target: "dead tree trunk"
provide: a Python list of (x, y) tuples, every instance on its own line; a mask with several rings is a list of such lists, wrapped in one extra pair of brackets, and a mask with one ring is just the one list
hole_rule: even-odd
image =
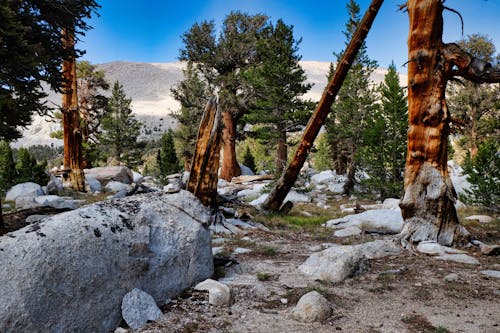
[(451, 117), (446, 104), (445, 93), (447, 81), (454, 76), (460, 76), (476, 82), (499, 82), (500, 73), (492, 69), (491, 65), (474, 58), (454, 44), (443, 44), (442, 39), (443, 24), (442, 13), (444, 9), (443, 0), (409, 0), (407, 4), (410, 26), (408, 45), (409, 51), (408, 80), (409, 127), (408, 134), (408, 147), (404, 183), (405, 193), (400, 205), (405, 223), (400, 236), (404, 246), (422, 241), (435, 241), (443, 245), (452, 245), (457, 236), (463, 235), (467, 232), (460, 226), (454, 205), (457, 197), (447, 169), (447, 140), (450, 129)]
[(228, 111), (222, 113), (222, 116), (224, 125), (223, 132), (223, 153), (222, 164), (220, 174), (220, 178), (230, 182), (233, 177), (241, 176), (241, 170), (237, 161), (236, 152), (236, 123), (234, 117), (232, 113)]
[[(63, 133), (64, 147), (64, 168), (69, 170), (69, 177), (72, 188), (76, 191), (85, 191), (84, 174), (82, 168), (82, 135), (80, 129), (80, 119), (78, 110), (76, 66), (76, 59), (74, 56), (63, 61), (62, 67), (64, 80), (63, 85), (62, 110)], [(74, 34), (65, 30), (63, 33), (63, 41), (67, 49), (74, 50)]]
[(205, 206), (214, 206), (216, 203), (218, 176), (217, 174), (219, 165), (221, 142), (221, 130), (222, 126), (220, 109), (217, 105), (214, 98), (211, 98), (206, 105), (201, 123), (199, 128), (197, 140), (191, 166), (189, 180), (187, 186), (187, 190), (193, 193)]
[(291, 188), (295, 182), (317, 135), (329, 112), (332, 104), (356, 56), (358, 51), (367, 35), (370, 28), (384, 0), (373, 0), (370, 6), (364, 16), (343, 55), (331, 80), (325, 90), (318, 105), (307, 126), (302, 136), (301, 140), (292, 160), (278, 181), (276, 185), (262, 206), (265, 210), (278, 211)]

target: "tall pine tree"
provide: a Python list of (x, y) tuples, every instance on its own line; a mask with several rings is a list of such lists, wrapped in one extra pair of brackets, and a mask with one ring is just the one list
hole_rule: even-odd
[(167, 176), (171, 174), (179, 172), (179, 161), (177, 157), (174, 145), (174, 136), (173, 131), (170, 129), (162, 135), (161, 141), (161, 146), (157, 154), (157, 162), (159, 170), (159, 176), (162, 183), (165, 184), (167, 183)]
[(102, 148), (109, 158), (122, 162), (130, 166), (137, 163), (137, 157), (139, 145), (137, 141), (140, 131), (142, 125), (134, 116), (130, 107), (131, 103), (131, 99), (127, 98), (122, 85), (117, 80), (112, 87), (112, 94), (109, 98), (105, 113), (102, 119), (102, 128), (103, 132), (99, 135), (99, 140)]
[[(370, 78), (371, 74), (377, 66), (377, 62), (368, 57), (365, 43), (363, 43), (339, 92), (326, 125), (335, 171), (340, 174), (347, 174), (347, 181), (344, 188), (344, 193), (347, 194), (354, 188), (355, 174), (358, 168), (357, 153), (361, 143), (362, 133), (366, 127), (366, 121), (371, 115), (376, 99)], [(360, 8), (354, 0), (350, 0), (347, 6), (349, 17), (344, 34), (346, 38), (346, 46), (352, 37), (360, 20)], [(333, 75), (335, 69), (332, 64), (329, 77)], [(341, 58), (342, 52), (335, 55), (338, 62)]]
[(364, 131), (361, 146), (358, 152), (358, 160), (361, 168), (370, 176), (362, 182), (369, 190), (378, 192), (382, 198), (393, 197), (401, 197), (403, 189), (403, 175), (405, 163), (407, 127), (407, 101), (404, 90), (400, 85), (399, 77), (393, 62), (389, 67), (383, 82), (378, 89), (381, 96), (381, 104), (367, 119), (367, 125)]
[(288, 26), (280, 18), (274, 26), (271, 24), (264, 29), (262, 36), (257, 45), (257, 55), (259, 64), (245, 71), (244, 76), (249, 87), (249, 94), (253, 95), (250, 113), (244, 117), (246, 122), (258, 125), (258, 136), (276, 147), (275, 169), (277, 174), (281, 174), (286, 165), (288, 149), (287, 144), (287, 133), (300, 130), (308, 121), (313, 105), (311, 101), (305, 101), (300, 98), (311, 88), (312, 84), (305, 83), (306, 75), (299, 63), (301, 56), (297, 54), (301, 40), (296, 40), (293, 35), (293, 26)]

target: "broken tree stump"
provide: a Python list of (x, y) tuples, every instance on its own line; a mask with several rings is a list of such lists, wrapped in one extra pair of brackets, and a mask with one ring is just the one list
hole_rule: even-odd
[(191, 165), (190, 174), (187, 186), (187, 190), (193, 193), (205, 206), (213, 206), (216, 204), (217, 192), (218, 174), (220, 156), (222, 132), (222, 114), (214, 97), (207, 102), (199, 129), (194, 154)]
[(303, 134), (301, 140), (292, 160), (285, 170), (275, 186), (262, 206), (263, 209), (273, 211), (279, 211), (284, 200), (293, 185), (297, 179), (298, 175), (321, 128), (330, 110), (332, 104), (343, 83), (352, 64), (369, 31), (372, 24), (384, 0), (373, 0), (359, 25), (356, 30), (339, 63), (331, 80), (327, 86), (321, 98), (315, 111), (311, 117)]

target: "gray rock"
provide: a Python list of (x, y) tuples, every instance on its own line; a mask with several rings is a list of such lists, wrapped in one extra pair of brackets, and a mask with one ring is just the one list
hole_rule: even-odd
[(473, 215), (465, 218), (465, 220), (475, 220), (481, 223), (490, 223), (494, 220), (493, 217), (486, 215)]
[(5, 201), (15, 201), (19, 197), (34, 197), (45, 194), (43, 191), (41, 186), (35, 183), (31, 182), (27, 182), (25, 183), (21, 183), (14, 186), (8, 190), (5, 197)]
[(118, 192), (113, 195), (107, 196), (107, 199), (110, 200), (125, 198), (127, 195), (128, 191), (125, 189)]
[(50, 194), (58, 193), (63, 190), (63, 184), (61, 180), (57, 177), (52, 174), (51, 173), (49, 182), (47, 184), (47, 193)]
[(230, 305), (231, 301), (231, 295), (230, 288), (226, 285), (212, 279), (208, 279), (202, 282), (201, 282), (194, 287), (195, 290), (204, 291), (209, 291), (209, 303), (213, 305), (222, 307)]
[(447, 275), (442, 279), (446, 282), (457, 282), (459, 279), (459, 275), (455, 273), (451, 273)]
[(109, 192), (113, 192), (115, 193), (123, 191), (125, 191), (127, 192), (131, 190), (131, 186), (130, 185), (115, 181), (110, 181), (105, 185), (104, 189)]
[(396, 234), (400, 232), (403, 225), (403, 221), (400, 210), (390, 209), (379, 209), (377, 210), (369, 210), (359, 214), (349, 215), (336, 219), (327, 221), (325, 226), (335, 229), (343, 229), (349, 227), (356, 227), (367, 232), (387, 234)]
[(356, 245), (353, 245), (354, 248), (358, 248), (366, 258), (371, 259), (375, 259), (382, 258), (387, 256), (396, 255), (400, 254), (402, 252), (402, 248), (395, 242), (390, 239), (388, 240), (378, 240), (370, 242), (360, 244)]
[(362, 230), (356, 227), (348, 227), (343, 229), (337, 230), (334, 232), (334, 236), (339, 237), (347, 237), (356, 235), (360, 235), (362, 232)]
[(85, 177), (86, 188), (87, 192), (95, 193), (97, 192), (101, 192), (102, 190), (102, 186), (100, 182), (95, 178), (92, 175), (86, 174)]
[(42, 221), (44, 219), (48, 217), (47, 215), (40, 215), (34, 214), (36, 215), (31, 215), (26, 218), (25, 222), (29, 224), (38, 223)]
[(248, 167), (240, 163), (239, 164), (241, 171), (241, 175), (254, 175), (254, 172)]
[(303, 264), (299, 266), (299, 270), (305, 274), (323, 281), (334, 282), (340, 282), (347, 278), (365, 270), (367, 258), (363, 254), (361, 250), (352, 246), (336, 246), (311, 255)]
[(140, 173), (133, 171), (132, 172), (133, 178), (132, 182), (135, 183), (139, 183), (143, 181), (144, 179), (144, 178)]
[(420, 242), (417, 247), (417, 251), (427, 254), (434, 255), (456, 254), (465, 254), (466, 252), (464, 251), (445, 246), (439, 244), (435, 242), (427, 241), (423, 241), (425, 242)]
[(135, 330), (142, 328), (148, 321), (155, 321), (162, 316), (162, 313), (156, 304), (152, 296), (145, 292), (137, 288), (135, 288), (124, 296), (121, 307), (123, 319), (124, 319), (128, 326)]
[(178, 294), (183, 290), (213, 274), (213, 260), (211, 250), (210, 234), (206, 225), (210, 217), (207, 209), (190, 192), (183, 191), (170, 195), (155, 193), (134, 196), (111, 202), (102, 202), (50, 217), (35, 225), (31, 225), (0, 238), (0, 268), (0, 296), (0, 332), (42, 332), (50, 330), (56, 332), (108, 332), (114, 330), (121, 321), (120, 307), (124, 295), (134, 288), (139, 288), (150, 294), (159, 303)]
[(486, 244), (480, 241), (476, 240), (472, 240), (471, 243), (479, 247), (480, 250), (482, 254), (487, 255), (492, 255), (490, 256), (496, 255), (500, 255), (500, 245), (494, 245)]
[(480, 272), (481, 274), (489, 277), (500, 278), (500, 271), (492, 270), (484, 270)]
[(127, 333), (127, 330), (121, 327), (119, 327), (115, 329), (113, 333)]
[(292, 312), (292, 316), (295, 320), (303, 322), (307, 322), (322, 321), (327, 319), (331, 314), (332, 310), (330, 305), (328, 301), (320, 294), (316, 291), (312, 291), (301, 297), (301, 298)]
[(475, 258), (465, 254), (442, 254), (444, 255), (436, 256), (435, 258), (440, 260), (451, 261), (467, 264), (476, 265), (480, 264), (480, 262)]
[(111, 166), (107, 167), (101, 167), (89, 169), (84, 170), (86, 177), (87, 175), (97, 180), (103, 185), (106, 185), (110, 181), (115, 181), (120, 182), (126, 184), (131, 184), (133, 181), (133, 175), (130, 169), (124, 166)]

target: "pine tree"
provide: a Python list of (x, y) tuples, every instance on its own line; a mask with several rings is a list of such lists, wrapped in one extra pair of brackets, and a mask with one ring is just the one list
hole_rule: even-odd
[(255, 159), (252, 153), (251, 152), (249, 145), (247, 145), (246, 148), (243, 158), (243, 164), (249, 168), (255, 173), (256, 171)]
[(400, 197), (403, 189), (403, 175), (405, 163), (407, 124), (407, 100), (403, 89), (399, 83), (399, 77), (394, 64), (392, 62), (379, 89), (381, 97), (381, 106), (375, 109), (371, 116), (367, 120), (367, 125), (363, 135), (363, 139), (358, 155), (360, 166), (370, 177), (362, 182), (369, 190), (378, 192), (382, 198), (391, 197)]
[(219, 104), (223, 111), (223, 119), (224, 127), (223, 132), (224, 152), (220, 175), (222, 179), (231, 180), (232, 177), (239, 175), (241, 171), (236, 159), (237, 126), (240, 122), (241, 118), (248, 110), (247, 102), (242, 97), (241, 91), (243, 87), (241, 77), (242, 72), (255, 62), (255, 52), (256, 44), (268, 18), (264, 15), (251, 15), (235, 11), (227, 15), (223, 23), (219, 38), (216, 38), (214, 21), (194, 24), (183, 36), (184, 47), (180, 52), (179, 59), (194, 62), (213, 91), (218, 90)]
[(14, 184), (17, 177), (17, 174), (13, 156), (13, 152), (8, 142), (4, 141), (0, 141), (0, 193), (2, 193), (9, 189)]
[(0, 6), (0, 79), (0, 140), (9, 140), (19, 138), (21, 134), (18, 127), (28, 126), (34, 113), (46, 114), (50, 108), (43, 99), (47, 94), (43, 92), (41, 82), (47, 82), (52, 89), (60, 93), (63, 81), (61, 73), (61, 67), (63, 60), (74, 55), (79, 56), (83, 52), (79, 50), (70, 50), (65, 47), (62, 37), (62, 30), (72, 27), (77, 38), (90, 28), (85, 21), (100, 6), (93, 0), (69, 1), (47, 1), (20, 0), (18, 1), (1, 1)]
[(275, 167), (278, 174), (282, 172), (286, 165), (288, 152), (287, 141), (287, 133), (300, 130), (308, 121), (313, 106), (312, 102), (300, 99), (313, 85), (306, 83), (306, 75), (299, 63), (301, 56), (297, 54), (299, 45), (301, 40), (296, 40), (293, 35), (293, 26), (287, 26), (280, 18), (274, 27), (272, 24), (265, 28), (257, 45), (258, 65), (248, 69), (244, 74), (245, 80), (249, 87), (252, 102), (250, 113), (243, 118), (247, 123), (260, 125), (258, 129), (258, 136), (276, 147), (276, 154)]
[(160, 174), (159, 175), (160, 179), (164, 184), (167, 183), (166, 177), (171, 174), (179, 172), (179, 161), (177, 157), (174, 145), (174, 136), (173, 131), (170, 129), (162, 135), (161, 141), (161, 146), (158, 151), (157, 158), (157, 162), (159, 169)]
[[(344, 188), (344, 194), (349, 193), (354, 187), (355, 175), (358, 167), (357, 154), (361, 141), (362, 133), (366, 127), (366, 121), (371, 115), (376, 98), (370, 79), (371, 74), (377, 66), (377, 62), (368, 57), (365, 43), (364, 42), (339, 92), (326, 126), (335, 169), (338, 174), (346, 173), (348, 179)], [(347, 45), (360, 21), (360, 8), (354, 0), (349, 1), (347, 8), (350, 17), (344, 32)], [(341, 58), (342, 53), (335, 55), (338, 62)], [(332, 65), (329, 76), (333, 75), (334, 68)]]
[(183, 70), (184, 80), (171, 90), (172, 94), (176, 100), (180, 102), (181, 107), (178, 111), (173, 113), (173, 116), (179, 123), (178, 127), (174, 133), (176, 144), (179, 154), (182, 158), (184, 163), (184, 170), (189, 170), (195, 147), (199, 126), (203, 113), (204, 108), (210, 95), (207, 83), (201, 77), (200, 73), (192, 63), (188, 62), (185, 70)]
[(131, 103), (131, 99), (127, 98), (122, 85), (117, 80), (112, 87), (112, 94), (108, 101), (105, 113), (102, 119), (102, 128), (103, 132), (99, 135), (99, 140), (107, 157), (127, 164), (136, 163), (139, 145), (137, 140), (140, 133), (141, 123), (135, 119), (130, 107)]

